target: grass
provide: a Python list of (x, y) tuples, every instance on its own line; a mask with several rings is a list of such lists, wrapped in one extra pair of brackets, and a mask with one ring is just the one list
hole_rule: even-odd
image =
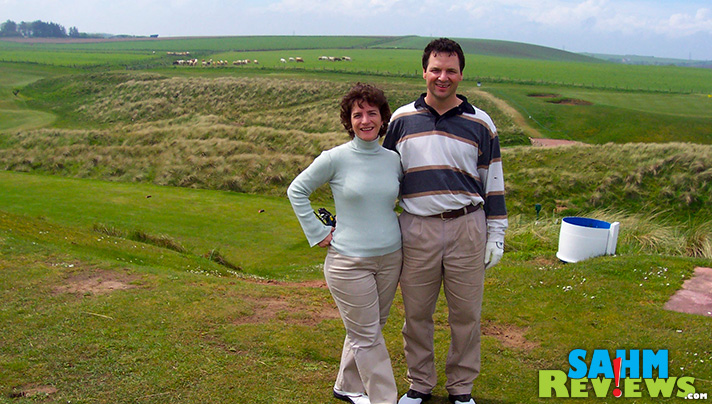
[[(712, 134), (709, 130), (712, 120), (708, 112), (712, 99), (698, 94), (658, 94), (641, 92), (603, 91), (566, 87), (533, 86), (489, 85), (485, 90), (506, 101), (521, 112), (531, 126), (539, 130), (544, 137), (575, 140), (593, 144), (651, 142), (686, 142), (706, 144), (712, 143)], [(585, 101), (585, 105), (568, 105), (555, 103), (563, 99), (569, 99)], [(549, 97), (534, 97), (538, 94), (547, 94)]]
[(0, 67), (3, 77), (0, 81), (0, 114), (2, 114), (2, 120), (0, 120), (0, 131), (8, 129), (16, 129), (25, 130), (50, 125), (54, 120), (54, 116), (46, 112), (29, 109), (26, 104), (23, 93), (21, 95), (21, 88), (33, 82), (44, 78), (48, 73), (47, 69), (4, 69)]
[[(423, 91), (422, 79), (395, 72), (401, 62), (412, 66), (414, 50), (361, 50), (368, 46), (396, 46), (386, 38), (352, 38), (349, 51), (340, 47), (345, 38), (318, 38), (313, 55), (332, 49), (357, 55), (350, 72), (319, 70), (318, 64), (214, 69), (169, 68), (164, 51), (200, 50), (206, 57), (247, 46), (264, 51), (281, 39), (288, 47), (304, 47), (311, 37), (282, 38), (255, 47), (263, 38), (230, 38), (119, 42), (111, 44), (37, 44), (37, 52), (154, 54), (156, 68), (141, 72), (0, 62), (0, 110), (26, 117), (0, 123), (0, 165), (7, 170), (0, 177), (0, 402), (96, 402), (187, 403), (218, 402), (330, 402), (344, 330), (321, 274), (324, 250), (309, 248), (283, 192), (288, 182), (322, 150), (346, 141), (335, 114), (340, 95), (357, 79), (381, 84), (394, 108), (412, 100)], [(604, 63), (560, 64), (490, 56), (467, 61), (471, 79), (460, 86), (469, 99), (492, 114), (502, 137), (510, 224), (503, 261), (487, 273), (483, 314), (483, 371), (474, 386), (478, 404), (539, 403), (537, 372), (546, 369), (567, 370), (567, 353), (574, 349), (669, 349), (671, 376), (693, 376), (698, 393), (712, 391), (712, 350), (708, 342), (712, 318), (665, 311), (662, 306), (698, 266), (712, 266), (712, 227), (708, 98), (689, 93), (689, 82), (708, 92), (706, 71), (620, 68)], [(560, 220), (568, 214), (621, 222), (617, 254), (564, 265), (555, 258)], [(581, 140), (595, 144), (553, 149), (521, 147), (526, 139), (513, 118), (479, 95), (484, 89), (515, 105), (548, 136)], [(400, 392), (408, 389), (400, 333), (403, 317), (402, 300), (397, 296), (385, 333)], [(449, 335), (444, 299), (440, 299), (435, 317), (436, 361), (440, 377), (433, 404), (445, 404), (444, 365)], [(553, 93), (557, 98), (585, 99), (594, 105), (558, 105), (530, 93)], [(325, 189), (315, 197), (315, 206), (333, 207)], [(488, 69), (499, 72), (479, 88), (475, 82)], [(423, 38), (399, 38), (416, 48)], [(669, 88), (669, 77), (676, 76), (682, 87)], [(369, 64), (388, 71), (364, 73)], [(589, 77), (581, 84), (564, 82), (575, 77)], [(382, 64), (368, 55), (394, 58)], [(538, 220), (533, 205), (544, 206)], [(635, 402), (657, 402), (661, 399), (641, 398)]]
[[(191, 57), (202, 59), (260, 59), (260, 65), (251, 68), (296, 68), (310, 70), (332, 69), (367, 74), (420, 77), (420, 53), (430, 37), (251, 37), (236, 37), (193, 38), (82, 43), (21, 43), (0, 41), (0, 50), (5, 61), (63, 66), (117, 66), (141, 69), (170, 65), (173, 60), (186, 57), (169, 57), (166, 52), (191, 52)], [(606, 63), (591, 57), (533, 45), (500, 41), (468, 39), (459, 39), (468, 55), (467, 78), (474, 81), (556, 85), (605, 89), (708, 94), (712, 91), (712, 72), (708, 69), (667, 66), (641, 66)], [(341, 56), (346, 54), (354, 59), (351, 63), (317, 62), (318, 55)], [(307, 63), (283, 65), (279, 61), (290, 56), (302, 56)], [(248, 66), (240, 66), (241, 71)]]
[[(94, 178), (281, 195), (291, 180), (321, 152), (347, 140), (338, 118), (338, 99), (353, 83), (311, 78), (219, 77), (171, 77), (155, 74), (116, 73), (64, 76), (45, 80), (26, 87), (23, 92), (34, 107), (53, 112), (61, 128), (25, 131), (0, 139), (0, 161), (5, 170), (32, 171), (84, 178)], [(503, 144), (523, 144), (529, 141), (509, 118), (492, 107), (493, 115), (499, 124)], [(394, 108), (417, 96), (419, 88), (405, 84), (383, 82), (383, 86)], [(468, 94), (472, 101), (487, 109), (476, 93)]]
[[(4, 191), (0, 203), (4, 210), (11, 213), (53, 218), (65, 225), (78, 225), (91, 230), (98, 229), (97, 236), (117, 236), (153, 245), (173, 244), (180, 247), (167, 249), (182, 251), (201, 258), (218, 250), (225, 260), (243, 268), (248, 274), (282, 280), (291, 279), (305, 280), (320, 277), (320, 273), (300, 264), (303, 260), (314, 257), (319, 251), (306, 249), (290, 206), (284, 204), (283, 198), (263, 197), (226, 192), (212, 192), (204, 190), (188, 190), (176, 193), (169, 188), (127, 183), (110, 183), (28, 175), (16, 177), (3, 172), (1, 176)], [(185, 210), (185, 204), (195, 204), (195, 215)], [(287, 229), (292, 236), (279, 237)], [(283, 257), (292, 256), (285, 264)], [(281, 240), (276, 246), (272, 243), (277, 239)], [(269, 245), (266, 251), (261, 245)]]
[[(329, 402), (343, 336), (342, 325), (319, 275), (323, 251), (308, 248), (286, 199), (238, 195), (222, 192), (111, 183), (2, 172), (3, 195), (0, 204), (0, 297), (4, 301), (0, 315), (4, 326), (0, 332), (0, 394), (5, 397), (49, 385), (57, 390), (46, 398), (58, 402), (76, 401), (113, 402), (119, 396), (123, 402), (272, 402), (276, 399), (297, 403)], [(695, 376), (698, 392), (710, 391), (712, 352), (707, 347), (710, 318), (664, 311), (661, 306), (691, 273), (693, 266), (711, 264), (709, 260), (632, 252), (639, 243), (624, 223), (618, 257), (604, 257), (566, 265), (555, 260), (555, 224), (548, 218), (538, 224), (526, 219), (513, 221), (503, 262), (487, 274), (483, 312), (483, 373), (475, 383), (475, 398), (482, 403), (537, 403), (537, 371), (545, 369), (565, 369), (566, 356), (571, 349), (669, 349), (671, 376)], [(398, 296), (385, 332), (400, 391), (407, 389), (399, 330), (402, 319), (402, 302)], [(442, 298), (436, 314), (436, 351), (440, 379), (433, 403), (444, 404), (443, 363), (447, 348), (447, 316)], [(139, 222), (146, 234), (164, 234), (187, 248), (184, 253), (124, 236)], [(244, 272), (230, 270), (204, 256), (206, 245), (217, 246), (224, 256), (238, 257)], [(269, 254), (269, 279), (290, 279), (290, 283), (260, 281), (260, 260)], [(253, 221), (253, 206), (267, 206), (270, 220)], [(13, 399), (18, 404), (44, 398), (40, 395)], [(225, 245), (218, 245), (226, 228), (233, 228)], [(95, 229), (98, 217), (108, 224)]]

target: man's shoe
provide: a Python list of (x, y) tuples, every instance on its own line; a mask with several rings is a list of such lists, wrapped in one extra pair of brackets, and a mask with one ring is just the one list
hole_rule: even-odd
[(472, 399), (471, 394), (465, 394), (461, 395), (449, 395), (449, 401), (453, 404), (476, 404), (474, 400)]
[(353, 393), (345, 392), (338, 390), (334, 389), (333, 396), (338, 399), (353, 404), (371, 404), (368, 396), (363, 393)]
[(430, 394), (421, 393), (412, 389), (410, 389), (407, 393), (400, 398), (398, 404), (420, 404), (424, 403), (430, 399), (433, 396)]

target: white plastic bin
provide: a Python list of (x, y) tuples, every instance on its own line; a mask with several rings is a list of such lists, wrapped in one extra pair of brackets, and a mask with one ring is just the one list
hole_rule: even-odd
[(619, 222), (610, 223), (603, 221), (594, 219), (579, 217), (564, 217), (562, 222), (559, 239), (559, 249), (556, 256), (562, 261), (571, 263), (602, 255), (611, 255), (615, 254), (619, 229)]

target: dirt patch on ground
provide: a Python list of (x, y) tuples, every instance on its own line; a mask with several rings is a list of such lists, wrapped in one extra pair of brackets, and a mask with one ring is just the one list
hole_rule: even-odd
[(482, 335), (496, 338), (504, 347), (529, 351), (538, 347), (539, 343), (527, 340), (525, 336), (527, 329), (523, 327), (519, 327), (511, 325), (496, 324), (492, 322), (483, 322), (481, 326), (481, 333)]
[(532, 146), (539, 147), (557, 147), (575, 145), (583, 145), (584, 143), (576, 141), (567, 140), (561, 139), (535, 138), (530, 138)]
[(68, 293), (80, 295), (101, 295), (110, 293), (119, 290), (131, 289), (137, 287), (133, 282), (141, 277), (122, 272), (96, 269), (97, 270), (87, 270), (71, 274), (63, 283), (54, 288), (55, 293)]
[(712, 317), (712, 268), (705, 268), (699, 267), (695, 269), (694, 276), (683, 283), (682, 289), (675, 293), (665, 305), (664, 308), (668, 310), (686, 313), (702, 315)]
[(583, 106), (589, 106), (594, 104), (591, 102), (579, 99), (574, 99), (566, 98), (564, 99), (563, 99), (547, 101), (549, 103), (561, 105)]
[(312, 288), (327, 289), (328, 287), (324, 279), (317, 280), (313, 280), (298, 282), (285, 282), (276, 280), (268, 279), (253, 279), (248, 277), (241, 279), (249, 282), (263, 284), (275, 285), (289, 287), (308, 288)]
[(339, 319), (340, 315), (333, 301), (325, 302), (321, 304), (310, 303), (306, 304), (300, 301), (294, 301), (287, 296), (282, 297), (248, 297), (244, 299), (251, 307), (253, 313), (236, 319), (235, 324), (255, 324), (273, 322), (281, 322), (289, 324), (316, 325), (325, 320)]
[(58, 391), (54, 386), (28, 385), (21, 388), (11, 393), (10, 394), (10, 398), (33, 397), (38, 398), (42, 396), (48, 396), (54, 394)]

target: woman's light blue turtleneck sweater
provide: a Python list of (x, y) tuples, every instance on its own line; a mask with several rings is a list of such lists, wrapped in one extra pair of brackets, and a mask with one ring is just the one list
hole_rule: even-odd
[(323, 152), (311, 165), (296, 177), (287, 190), (287, 194), (310, 245), (314, 246), (328, 236), (332, 228), (323, 224), (316, 216), (310, 202), (309, 197), (318, 187), (328, 182), (331, 188), (336, 208), (337, 223), (331, 244), (335, 251), (343, 255), (357, 257), (368, 257), (384, 255), (398, 250), (401, 246), (401, 236), (397, 216), (394, 209), (399, 190), (399, 183), (402, 176), (402, 171), (399, 156), (395, 152), (382, 148), (377, 140), (370, 142), (355, 137), (352, 141)]

